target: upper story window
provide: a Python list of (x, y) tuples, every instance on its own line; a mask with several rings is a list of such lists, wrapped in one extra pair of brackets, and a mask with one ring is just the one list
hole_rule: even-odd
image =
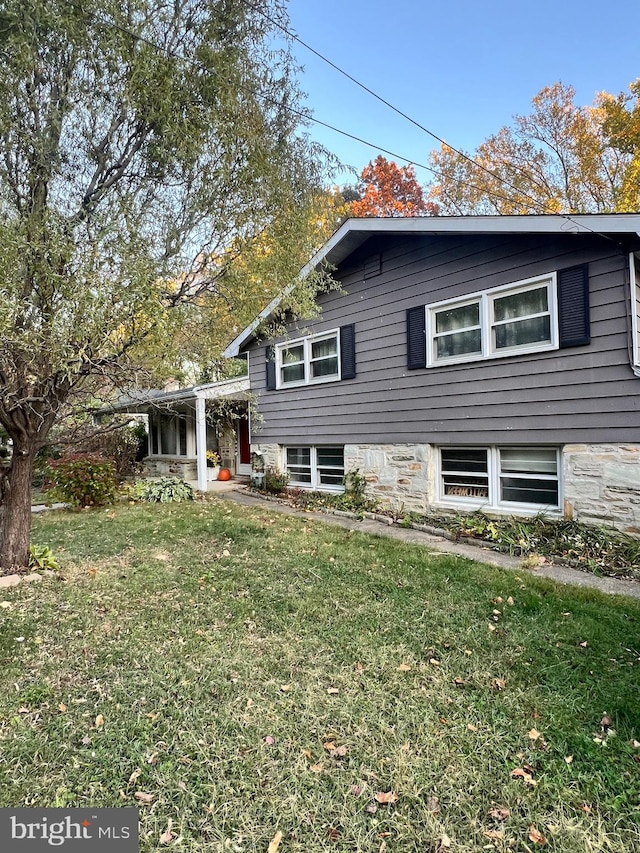
[(556, 299), (556, 278), (554, 273), (543, 278), (529, 280), (475, 294), (471, 296), (427, 306), (427, 365), (473, 360), (547, 349), (558, 348), (558, 329)]
[(339, 333), (338, 329), (330, 332), (312, 336), (306, 338), (283, 343), (276, 346), (276, 366), (278, 387), (340, 380)]

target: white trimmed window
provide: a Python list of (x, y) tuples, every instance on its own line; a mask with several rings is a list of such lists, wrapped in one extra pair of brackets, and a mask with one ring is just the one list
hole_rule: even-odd
[(150, 434), (150, 453), (154, 456), (187, 457), (187, 424), (185, 415), (157, 413), (150, 418), (149, 430)]
[(285, 470), (289, 479), (289, 485), (316, 490), (327, 490), (342, 491), (344, 474), (344, 448), (327, 446), (309, 447), (284, 447), (284, 454)]
[(470, 296), (427, 306), (427, 366), (482, 359), (558, 348), (558, 329), (556, 275), (553, 273), (542, 278), (532, 279), (474, 294)]
[(440, 452), (439, 503), (469, 508), (507, 509), (513, 512), (556, 511), (560, 509), (560, 454), (558, 448), (546, 447), (441, 447)]
[(275, 354), (276, 358), (277, 387), (326, 382), (340, 380), (340, 359), (339, 330), (334, 330), (330, 332), (282, 343), (276, 346)]

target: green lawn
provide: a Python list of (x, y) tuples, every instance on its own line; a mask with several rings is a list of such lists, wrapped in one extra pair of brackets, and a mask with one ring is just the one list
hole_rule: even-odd
[(49, 513), (35, 519), (34, 542), (51, 546), (61, 565), (61, 578), (0, 591), (0, 806), (139, 806), (142, 851), (246, 851), (314, 853), (333, 851), (396, 853), (451, 851), (640, 851), (640, 696), (640, 603), (576, 589), (567, 591), (523, 573), (519, 576), (463, 559), (228, 502), (213, 500), (191, 504), (128, 506), (99, 511)]

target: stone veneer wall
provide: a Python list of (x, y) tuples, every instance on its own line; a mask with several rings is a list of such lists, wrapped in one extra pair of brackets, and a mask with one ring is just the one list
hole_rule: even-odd
[(283, 465), (282, 452), (279, 445), (252, 443), (251, 448), (252, 452), (262, 452), (265, 470), (269, 468), (279, 471), (283, 471)]
[(346, 445), (344, 449), (346, 471), (357, 469), (364, 476), (367, 483), (367, 493), (391, 509), (401, 511), (425, 512), (433, 500), (435, 479), (433, 464), (433, 448), (427, 444), (409, 445)]
[(563, 470), (565, 505), (565, 516), (587, 523), (605, 524), (634, 535), (640, 535), (640, 444), (610, 445), (606, 444), (596, 445), (575, 444), (563, 446)]
[(162, 458), (159, 457), (145, 458), (143, 462), (146, 477), (162, 477), (166, 476), (177, 477), (190, 481), (197, 480), (197, 464), (195, 459)]
[[(635, 445), (565, 445), (563, 450), (564, 517), (587, 523), (609, 525), (634, 535), (640, 535), (640, 444)], [(392, 509), (420, 512), (426, 512), (435, 499), (436, 471), (435, 455), (438, 449), (428, 444), (408, 445), (344, 445), (345, 471), (358, 469), (367, 481), (367, 493)], [(279, 470), (283, 468), (281, 449), (277, 444), (253, 445), (252, 449), (263, 452), (265, 466)]]

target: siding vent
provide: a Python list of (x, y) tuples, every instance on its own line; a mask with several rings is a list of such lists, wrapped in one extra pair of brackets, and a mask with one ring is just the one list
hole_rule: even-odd
[(561, 348), (584, 345), (590, 343), (589, 298), (588, 265), (583, 265), (558, 271), (558, 295), (560, 344)]
[(381, 273), (381, 253), (377, 253), (367, 258), (364, 263), (364, 280), (378, 275)]
[(426, 346), (425, 307), (421, 305), (413, 308), (407, 309), (406, 322), (407, 320), (407, 342), (408, 350), (407, 366), (409, 370), (424, 368), (426, 367)]
[(340, 348), (341, 370), (341, 379), (353, 379), (356, 375), (355, 334), (355, 324), (351, 324), (340, 327)]

